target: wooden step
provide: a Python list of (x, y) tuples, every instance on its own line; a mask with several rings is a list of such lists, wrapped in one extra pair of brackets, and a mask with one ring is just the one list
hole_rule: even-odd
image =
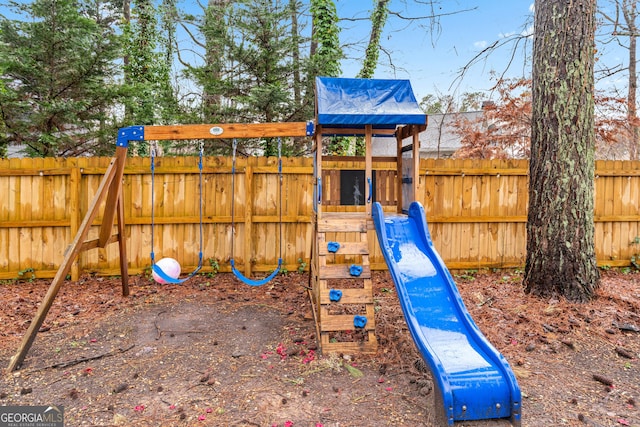
[(336, 253), (329, 252), (327, 248), (327, 244), (320, 244), (319, 249), (319, 254), (322, 255), (365, 255), (369, 254), (369, 249), (367, 240), (360, 242), (337, 242), (341, 245)]
[[(322, 316), (320, 328), (321, 332), (351, 331), (356, 329), (354, 325), (354, 315), (325, 315)], [(375, 320), (371, 317), (367, 317), (367, 324), (362, 329), (366, 331), (375, 331)]]
[(333, 265), (329, 265), (321, 267), (321, 271), (319, 273), (319, 279), (371, 279), (371, 270), (369, 265), (362, 265), (362, 273), (358, 276), (352, 276), (349, 271), (351, 265), (341, 264), (337, 264)]
[(330, 342), (327, 336), (321, 343), (321, 347), (323, 354), (337, 353), (350, 354), (375, 354), (377, 351), (377, 340), (374, 339), (369, 341), (357, 342)]
[(369, 228), (369, 222), (373, 223), (364, 217), (327, 218), (323, 218), (317, 221), (317, 232), (366, 232)]
[(321, 291), (320, 296), (320, 300), (321, 304), (373, 304), (374, 301), (371, 289), (340, 289), (342, 292), (342, 296), (339, 301), (335, 302), (330, 300), (329, 295), (329, 290)]

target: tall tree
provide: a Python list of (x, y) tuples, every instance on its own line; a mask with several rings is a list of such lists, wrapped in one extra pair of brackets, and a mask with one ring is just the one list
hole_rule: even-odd
[(341, 48), (339, 39), (340, 29), (338, 25), (338, 16), (334, 0), (311, 0), (312, 30), (312, 38), (310, 56), (311, 64), (310, 75), (309, 77), (312, 84), (315, 76), (321, 76), (336, 77), (340, 76), (341, 72), (340, 62), (344, 56)]
[(380, 40), (384, 26), (387, 20), (389, 12), (389, 0), (377, 0), (376, 5), (371, 16), (371, 22), (372, 24), (369, 42), (366, 49), (364, 61), (361, 69), (357, 76), (360, 78), (372, 78), (376, 69), (378, 61), (380, 49)]
[[(601, 10), (601, 14), (606, 24), (612, 26), (611, 35), (617, 40), (619, 44), (628, 50), (628, 66), (626, 107), (627, 107), (627, 135), (629, 156), (631, 160), (638, 160), (640, 157), (640, 121), (637, 110), (637, 90), (638, 86), (637, 65), (637, 40), (640, 35), (638, 20), (640, 16), (638, 8), (638, 2), (635, 0), (613, 0), (616, 12), (615, 15), (610, 15)], [(607, 75), (613, 72), (617, 72), (625, 68), (614, 68), (605, 70)]]
[[(6, 52), (0, 49), (0, 98), (1, 99), (7, 94), (7, 90), (4, 79), (1, 78), (4, 74), (4, 67)], [(8, 153), (8, 139), (0, 137), (0, 158), (6, 157)], [(3, 135), (5, 132), (5, 124), (4, 115), (2, 114), (2, 109), (0, 108), (0, 135)], [(0, 26), (0, 41), (2, 38), (2, 29)]]
[(12, 144), (24, 144), (31, 156), (75, 156), (93, 152), (100, 141), (99, 134), (104, 131), (103, 124), (116, 95), (114, 61), (119, 53), (117, 39), (113, 29), (103, 26), (87, 13), (88, 3), (78, 0), (35, 0), (27, 4), (15, 2), (10, 5), (21, 19), (1, 21), (0, 55), (5, 58), (2, 79), (12, 84), (7, 85), (8, 90), (0, 94), (0, 109), (6, 128), (0, 138)]
[[(244, 1), (237, 4), (233, 20), (236, 31), (230, 51), (229, 59), (234, 65), (234, 74), (231, 78), (236, 92), (236, 109), (243, 121), (254, 121), (265, 122), (286, 121), (291, 113), (296, 107), (293, 103), (291, 83), (292, 67), (292, 45), (298, 38), (291, 38), (289, 6), (277, 1), (265, 0)], [(260, 143), (266, 155), (277, 155), (277, 145), (275, 140), (267, 139)]]
[(592, 299), (599, 284), (599, 273), (596, 263), (594, 243), (594, 185), (595, 159), (594, 112), (594, 48), (596, 0), (537, 0), (535, 6), (532, 100), (533, 99), (528, 221), (527, 226), (527, 251), (524, 282), (526, 292), (545, 297), (561, 295), (573, 301), (586, 301)]
[(203, 91), (202, 108), (204, 122), (218, 123), (224, 116), (224, 108), (221, 95), (230, 89), (225, 83), (225, 65), (227, 61), (226, 53), (228, 52), (227, 44), (229, 39), (227, 14), (229, 0), (209, 0), (205, 13), (202, 30), (204, 37), (204, 66), (198, 73), (198, 80), (202, 83)]
[[(380, 39), (389, 14), (389, 0), (376, 0), (376, 5), (372, 13), (371, 18), (372, 27), (368, 44), (365, 53), (365, 57), (361, 68), (356, 77), (361, 78), (373, 78), (375, 71), (377, 67), (380, 50)], [(360, 137), (355, 139), (355, 153), (358, 155), (365, 155), (365, 140)]]
[(172, 60), (168, 46), (164, 41), (153, 0), (136, 0), (131, 11), (131, 20), (125, 26), (125, 49), (127, 61), (124, 67), (126, 96), (125, 101), (125, 119), (127, 125), (154, 125), (171, 123), (177, 108), (171, 83), (170, 72)]
[[(339, 77), (341, 73), (340, 61), (344, 58), (339, 39), (340, 28), (338, 24), (338, 15), (334, 0), (311, 0), (312, 32), (309, 67), (307, 79), (307, 105), (314, 106), (314, 85), (316, 76)], [(324, 146), (327, 153), (338, 155), (347, 155), (351, 145), (351, 137), (333, 136)], [(308, 117), (312, 117), (316, 113), (312, 110), (307, 110)]]

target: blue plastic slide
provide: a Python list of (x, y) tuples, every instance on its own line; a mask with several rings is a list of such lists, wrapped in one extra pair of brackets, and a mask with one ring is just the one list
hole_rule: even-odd
[(443, 410), (437, 415), (442, 424), (453, 425), (457, 421), (508, 418), (513, 426), (520, 426), (521, 394), (514, 374), (504, 357), (494, 348), (482, 334), (466, 309), (451, 275), (433, 246), (427, 225), (424, 209), (420, 203), (412, 202), (407, 215), (395, 214), (385, 216), (379, 203), (374, 203), (372, 213), (379, 242), (393, 280), (409, 330), (416, 345), (432, 374), (436, 393), (437, 410)]

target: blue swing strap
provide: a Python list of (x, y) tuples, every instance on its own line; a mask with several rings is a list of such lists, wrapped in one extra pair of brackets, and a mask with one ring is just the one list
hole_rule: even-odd
[(279, 258), (277, 268), (268, 276), (261, 280), (246, 278), (241, 272), (235, 268), (235, 264), (234, 259), (231, 259), (230, 262), (232, 270), (235, 276), (244, 283), (250, 286), (260, 286), (265, 284), (269, 282), (278, 274), (282, 264), (282, 260), (283, 259)]
[(279, 185), (279, 256), (277, 268), (268, 276), (260, 280), (248, 278), (235, 268), (234, 251), (234, 236), (235, 224), (234, 217), (235, 195), (235, 169), (236, 161), (237, 141), (234, 137), (233, 141), (232, 152), (232, 195), (231, 218), (232, 233), (231, 234), (231, 256), (230, 263), (232, 271), (237, 278), (244, 283), (250, 286), (261, 286), (271, 281), (280, 271), (282, 264), (282, 185), (283, 181), (282, 166), (281, 139), (278, 137), (278, 163)]
[(180, 284), (188, 280), (200, 271), (203, 265), (203, 167), (204, 143), (200, 142), (198, 167), (199, 169), (199, 241), (199, 260), (197, 268), (187, 276), (181, 279), (168, 276), (155, 262), (154, 243), (154, 230), (155, 226), (154, 215), (155, 175), (155, 158), (157, 154), (157, 146), (155, 142), (150, 146), (151, 168), (151, 196), (152, 200), (151, 207), (151, 251), (150, 255), (153, 273), (154, 272), (167, 283)]
[(178, 284), (183, 283), (191, 278), (201, 270), (203, 262), (202, 261), (202, 254), (200, 251), (199, 258), (199, 263), (195, 270), (187, 276), (183, 278), (173, 278), (167, 275), (155, 262), (153, 251), (151, 254), (152, 268), (153, 272), (154, 272), (167, 283)]

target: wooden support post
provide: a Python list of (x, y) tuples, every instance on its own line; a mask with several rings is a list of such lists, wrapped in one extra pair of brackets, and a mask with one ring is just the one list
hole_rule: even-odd
[(99, 234), (99, 247), (104, 248), (112, 234), (112, 230), (116, 213), (116, 205), (120, 197), (122, 186), (122, 181), (127, 151), (127, 147), (117, 147), (116, 150), (115, 169), (114, 176), (109, 185), (104, 213)]
[(322, 182), (322, 126), (318, 124), (315, 139), (315, 181), (314, 185), (316, 186), (316, 199), (313, 203), (317, 206), (316, 218), (317, 220), (321, 219), (322, 215), (321, 213), (322, 209), (321, 205), (322, 199), (322, 186), (327, 184)]
[(419, 134), (413, 125), (412, 154), (412, 194), (412, 198), (411, 202), (418, 200), (419, 190), (419, 174), (420, 154), (419, 152), (420, 146)]
[(126, 246), (126, 240), (124, 214), (124, 195), (122, 190), (118, 199), (117, 208), (117, 225), (118, 235), (119, 255), (122, 287), (123, 296), (129, 296), (130, 292), (128, 282), (128, 264)]
[(371, 218), (372, 208), (373, 192), (372, 184), (373, 180), (372, 171), (372, 137), (373, 133), (372, 129), (372, 125), (365, 125), (365, 188), (365, 210), (367, 218)]
[(403, 163), (402, 156), (403, 140), (402, 133), (400, 132), (396, 134), (397, 149), (396, 166), (396, 186), (397, 202), (396, 209), (397, 213), (402, 213), (403, 205), (404, 202), (403, 197)]
[[(126, 156), (126, 148), (118, 147), (116, 151), (116, 156), (111, 162), (105, 173), (87, 213), (80, 226), (72, 243), (67, 250), (63, 260), (43, 300), (22, 341), (16, 354), (11, 359), (6, 372), (12, 372), (21, 365), (48, 313), (58, 292), (78, 255), (83, 248), (83, 244), (87, 236), (92, 224), (98, 213), (99, 208), (105, 198), (117, 201), (120, 197), (122, 178)], [(117, 203), (106, 206), (104, 216), (114, 217)], [(109, 209), (114, 211), (108, 214)], [(115, 181), (117, 185), (112, 185)]]
[[(81, 183), (81, 171), (77, 164), (76, 160), (73, 161), (75, 167), (71, 168), (70, 181), (70, 196), (69, 201), (70, 223), (70, 235), (75, 236), (79, 230), (82, 220), (79, 197), (81, 193), (80, 189)], [(71, 279), (77, 281), (80, 275), (77, 259), (73, 261), (71, 269)]]

